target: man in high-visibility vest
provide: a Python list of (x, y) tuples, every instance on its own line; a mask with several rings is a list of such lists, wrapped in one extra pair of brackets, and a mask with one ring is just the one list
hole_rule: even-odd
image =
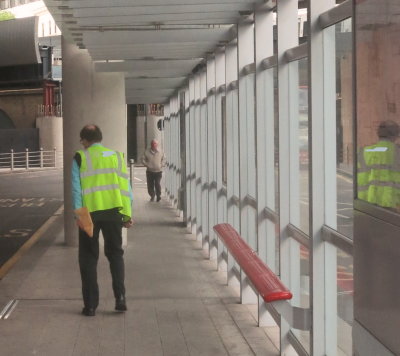
[(394, 210), (398, 210), (400, 206), (400, 151), (399, 147), (395, 142), (399, 135), (400, 131), (399, 125), (391, 120), (380, 123), (377, 134), (379, 138), (378, 143), (365, 147), (359, 151), (358, 158), (358, 173), (357, 177), (358, 185), (358, 198), (376, 205)]
[(75, 212), (80, 212), (88, 209), (93, 225), (93, 230), (87, 228), (78, 217), (79, 235), (79, 262), (82, 285), (82, 291), (84, 306), (82, 314), (88, 316), (94, 316), (99, 303), (99, 290), (97, 282), (97, 264), (99, 256), (99, 234), (101, 230), (104, 238), (104, 252), (109, 262), (112, 279), (112, 286), (116, 302), (115, 310), (122, 312), (127, 310), (125, 297), (123, 248), (122, 247), (122, 227), (128, 228), (133, 225), (131, 205), (133, 197), (126, 166), (123, 155), (119, 152), (107, 148), (100, 144), (102, 137), (101, 130), (95, 125), (87, 125), (80, 131), (80, 140), (85, 149), (77, 151), (74, 157), (72, 168), (72, 184), (73, 206)]

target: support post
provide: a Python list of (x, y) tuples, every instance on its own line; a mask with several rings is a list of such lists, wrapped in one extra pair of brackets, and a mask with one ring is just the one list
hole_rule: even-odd
[(25, 167), (28, 171), (29, 167), (29, 150), (30, 149), (26, 148), (25, 157)]
[(13, 172), (14, 168), (14, 151), (15, 150), (11, 149), (11, 169)]
[(57, 166), (57, 152), (55, 147), (54, 146), (53, 152), (54, 164), (54, 168), (58, 167)]
[(130, 165), (130, 177), (131, 187), (133, 190), (133, 186), (134, 172), (134, 159), (130, 159), (129, 161)]
[(40, 168), (43, 168), (43, 149), (41, 146), (40, 151)]

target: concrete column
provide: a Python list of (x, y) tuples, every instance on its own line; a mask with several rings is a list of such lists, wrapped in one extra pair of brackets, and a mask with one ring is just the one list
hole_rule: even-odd
[(136, 121), (136, 132), (137, 152), (137, 162), (135, 163), (141, 164), (141, 159), (143, 155), (146, 148), (146, 117), (141, 115), (142, 116), (137, 116)]
[(149, 146), (152, 139), (156, 139), (159, 143), (160, 147), (164, 150), (164, 143), (163, 132), (161, 131), (157, 128), (157, 124), (160, 119), (163, 119), (163, 116), (159, 116), (147, 114), (147, 147)]
[(79, 140), (79, 132), (84, 125), (91, 123), (98, 125), (103, 133), (103, 145), (122, 152), (126, 155), (127, 145), (127, 128), (124, 77), (122, 73), (99, 73), (95, 72), (93, 63), (87, 51), (80, 49), (63, 38), (62, 42), (63, 60), (63, 103), (64, 123), (63, 127), (64, 149), (64, 189), (65, 219), (65, 241), (68, 246), (76, 246), (78, 242), (77, 229), (73, 218), (71, 190), (71, 165), (75, 151), (81, 148)]

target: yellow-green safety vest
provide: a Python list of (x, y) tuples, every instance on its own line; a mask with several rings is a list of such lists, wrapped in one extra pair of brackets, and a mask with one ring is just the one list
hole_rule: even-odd
[(400, 162), (399, 147), (391, 141), (380, 140), (377, 144), (365, 147), (359, 151), (357, 180), (358, 186), (358, 198), (373, 204), (388, 208), (395, 208), (400, 206)]
[(79, 152), (81, 159), (80, 174), (82, 193), (83, 206), (87, 207), (90, 212), (118, 208), (120, 213), (124, 216), (124, 221), (128, 220), (132, 215), (131, 204), (131, 198), (129, 186), (129, 177), (122, 153), (111, 150), (101, 145), (93, 145), (86, 149), (77, 151)]

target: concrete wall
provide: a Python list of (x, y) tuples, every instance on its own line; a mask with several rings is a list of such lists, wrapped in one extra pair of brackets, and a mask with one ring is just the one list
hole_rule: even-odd
[(55, 147), (57, 151), (63, 150), (63, 119), (60, 117), (46, 116), (37, 118), (36, 122), (36, 126), (39, 130), (39, 146), (45, 150), (53, 150)]
[(43, 100), (43, 96), (42, 89), (33, 89), (31, 90), (22, 90), (15, 94), (0, 95), (0, 108), (7, 113), (14, 123), (16, 128), (34, 128), (36, 119), (38, 105), (42, 104)]

